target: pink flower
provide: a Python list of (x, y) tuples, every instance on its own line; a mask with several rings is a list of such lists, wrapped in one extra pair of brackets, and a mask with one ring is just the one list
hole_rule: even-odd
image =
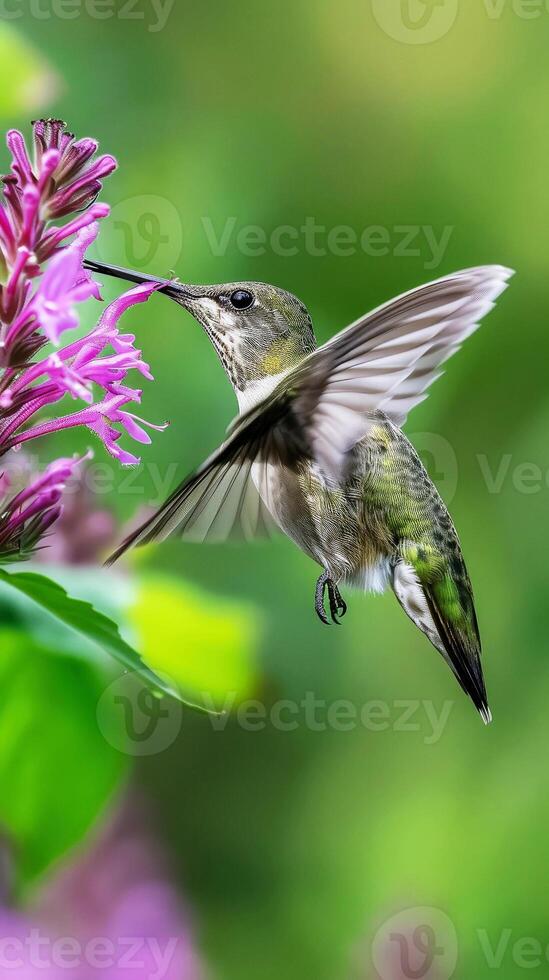
[(82, 267), (83, 257), (87, 248), (96, 239), (99, 229), (95, 222), (79, 230), (73, 243), (58, 252), (54, 255), (42, 276), (35, 294), (30, 301), (29, 306), (48, 340), (57, 345), (62, 331), (77, 327), (79, 323), (75, 305), (91, 297), (100, 298), (100, 293), (97, 285)]
[(59, 459), (48, 466), (44, 473), (23, 490), (9, 500), (9, 478), (4, 475), (2, 481), (3, 499), (1, 505), (0, 532), (0, 562), (5, 563), (18, 560), (23, 560), (31, 555), (40, 540), (62, 513), (61, 498), (67, 483), (71, 478), (75, 469), (82, 460), (75, 457), (71, 459)]
[[(140, 351), (135, 348), (133, 335), (120, 334), (116, 325), (123, 312), (134, 305), (145, 301), (158, 286), (148, 283), (131, 289), (106, 309), (96, 328), (85, 337), (32, 365), (0, 394), (0, 453), (34, 439), (63, 429), (84, 425), (100, 438), (109, 452), (124, 465), (135, 465), (140, 459), (117, 445), (123, 430), (139, 443), (150, 443), (150, 437), (143, 426), (161, 431), (165, 426), (145, 422), (132, 412), (122, 411), (122, 407), (130, 402), (140, 403), (142, 391), (123, 385), (128, 370), (136, 370), (147, 379), (152, 379), (148, 365), (142, 361)], [(61, 400), (67, 393), (90, 404), (88, 408), (22, 429), (39, 408)], [(93, 385), (103, 388), (105, 398), (94, 402)], [(2, 405), (8, 408), (6, 423), (2, 422)], [(111, 347), (114, 353), (103, 356), (105, 349)]]
[[(104, 311), (96, 327), (84, 337), (60, 347), (62, 336), (79, 325), (78, 306), (89, 299), (101, 300), (99, 288), (82, 265), (86, 251), (98, 235), (98, 221), (109, 213), (108, 206), (95, 202), (103, 178), (117, 166), (113, 156), (96, 157), (97, 143), (90, 139), (76, 141), (59, 120), (40, 120), (34, 124), (34, 152), (31, 159), (21, 132), (10, 130), (7, 140), (12, 156), (11, 174), (3, 178), (4, 201), (0, 203), (0, 456), (32, 439), (76, 426), (85, 426), (100, 438), (108, 452), (123, 464), (136, 464), (140, 458), (118, 445), (123, 432), (142, 444), (151, 440), (144, 426), (160, 430), (124, 408), (129, 402), (140, 403), (141, 391), (126, 384), (129, 371), (136, 371), (147, 380), (153, 379), (132, 334), (120, 334), (117, 321), (127, 309), (148, 299), (158, 284), (140, 285), (120, 297)], [(22, 512), (0, 518), (0, 553), (15, 553), (16, 529), (32, 524), (32, 534), (19, 534), (22, 556), (59, 514), (58, 490), (50, 489), (33, 497), (33, 513), (22, 521)], [(51, 408), (67, 396), (85, 403), (85, 407), (68, 414), (64, 411), (52, 417)], [(63, 225), (53, 225), (52, 221), (76, 211), (82, 212)], [(49, 342), (56, 350), (37, 360), (38, 353)], [(48, 421), (41, 421), (35, 416), (48, 407)], [(1, 548), (4, 529), (6, 549)]]

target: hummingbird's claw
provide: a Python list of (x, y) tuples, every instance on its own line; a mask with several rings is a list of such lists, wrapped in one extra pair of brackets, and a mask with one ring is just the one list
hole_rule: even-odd
[(328, 591), (329, 604), (332, 623), (337, 625), (341, 625), (340, 618), (344, 616), (347, 611), (347, 606), (341, 595), (337, 586), (330, 577), (327, 570), (318, 579), (315, 592), (315, 610), (321, 621), (327, 625), (331, 624), (326, 614), (324, 606), (324, 598), (326, 590)]

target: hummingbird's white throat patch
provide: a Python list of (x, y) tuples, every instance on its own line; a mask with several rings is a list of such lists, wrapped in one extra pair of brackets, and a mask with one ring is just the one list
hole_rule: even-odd
[(275, 375), (269, 375), (257, 380), (249, 382), (243, 390), (236, 390), (240, 414), (242, 414), (254, 407), (270, 395), (288, 372), (286, 371)]

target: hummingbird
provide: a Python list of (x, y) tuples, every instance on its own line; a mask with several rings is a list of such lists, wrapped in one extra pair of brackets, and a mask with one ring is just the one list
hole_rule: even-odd
[(405, 613), (438, 650), (487, 725), (491, 720), (481, 662), (481, 643), (471, 584), (453, 520), (402, 426), (413, 407), (423, 401), (444, 364), (478, 326), (507, 285), (513, 271), (497, 264), (464, 270), (406, 292), (357, 320), (318, 347), (309, 310), (295, 295), (273, 285), (248, 281), (202, 286), (157, 279), (128, 270), (88, 261), (89, 270), (137, 282), (152, 281), (197, 320), (209, 337), (237, 396), (239, 411), (219, 449), (175, 489), (158, 511), (122, 543), (107, 562), (115, 561), (131, 547), (176, 535), (186, 540), (219, 542), (237, 538), (248, 540), (281, 530), (321, 567), (314, 594), (316, 614), (324, 624), (339, 624), (347, 609), (340, 586), (380, 593), (390, 587)]

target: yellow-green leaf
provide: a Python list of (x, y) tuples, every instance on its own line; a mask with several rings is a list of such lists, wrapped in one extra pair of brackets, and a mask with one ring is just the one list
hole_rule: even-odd
[(49, 105), (60, 89), (60, 80), (57, 74), (47, 63), (43, 57), (19, 32), (15, 26), (4, 21), (0, 25), (0, 116), (7, 117), (20, 114), (34, 113)]
[(143, 654), (154, 669), (168, 676), (185, 690), (199, 696), (200, 701), (205, 694), (215, 705), (222, 706), (228, 696), (237, 702), (249, 696), (257, 688), (258, 676), (257, 658), (261, 635), (260, 613), (251, 605), (213, 596), (183, 582), (165, 576), (147, 575), (140, 578), (136, 600), (128, 612), (130, 622), (137, 633)]
[(185, 699), (178, 690), (165, 680), (154, 673), (137, 652), (121, 636), (117, 625), (110, 619), (87, 602), (70, 597), (62, 587), (45, 576), (30, 572), (9, 573), (0, 568), (0, 580), (27, 596), (64, 624), (89, 640), (95, 643), (120, 662), (127, 670), (135, 672), (140, 679), (160, 695), (167, 694), (177, 698), (191, 708), (201, 711), (205, 709)]

